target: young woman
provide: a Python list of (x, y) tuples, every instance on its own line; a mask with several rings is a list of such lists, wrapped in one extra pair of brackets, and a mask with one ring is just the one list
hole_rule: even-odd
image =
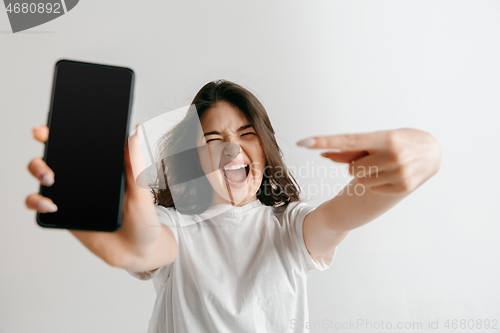
[[(316, 207), (301, 201), (299, 187), (284, 165), (271, 123), (263, 106), (248, 90), (234, 83), (220, 80), (206, 84), (198, 93), (191, 104), (197, 108), (161, 140), (160, 151), (166, 157), (182, 151), (181, 143), (197, 147), (187, 159), (164, 159), (161, 165), (164, 174), (153, 188), (154, 204), (147, 190), (138, 186), (133, 174), (132, 163), (141, 163), (139, 143), (140, 129), (130, 138), (125, 155), (127, 182), (122, 227), (114, 233), (71, 231), (86, 247), (110, 265), (122, 268), (139, 279), (153, 279), (157, 297), (148, 332), (304, 332), (308, 317), (306, 286), (308, 273), (312, 270), (326, 270), (331, 264), (337, 247), (350, 231), (375, 219), (416, 189), (440, 169), (441, 151), (434, 137), (427, 132), (408, 128), (368, 133), (312, 137), (297, 144), (313, 149), (337, 148), (342, 151), (321, 154), (333, 161), (352, 164), (348, 171), (355, 177), (339, 195)], [(54, 181), (54, 172), (39, 158), (34, 158), (27, 167), (44, 185), (50, 186)], [(33, 193), (26, 200), (27, 207), (42, 212), (58, 210), (52, 201)], [(43, 126), (34, 130), (34, 137), (43, 143), (48, 137), (48, 128)], [(175, 178), (183, 172), (189, 174), (182, 182)]]

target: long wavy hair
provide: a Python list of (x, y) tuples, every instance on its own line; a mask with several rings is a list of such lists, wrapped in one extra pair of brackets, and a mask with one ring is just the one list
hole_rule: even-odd
[[(202, 114), (218, 103), (224, 101), (229, 103), (241, 110), (252, 125), (254, 130), (259, 138), (266, 160), (266, 167), (259, 190), (257, 192), (257, 197), (264, 205), (276, 207), (300, 200), (300, 188), (293, 176), (289, 172), (282, 159), (283, 155), (277, 143), (274, 130), (264, 107), (260, 102), (250, 91), (235, 83), (225, 80), (219, 80), (210, 82), (203, 86), (193, 99), (191, 106), (195, 106), (175, 127), (160, 138), (158, 146), (162, 172), (158, 172), (158, 176), (156, 180), (150, 187), (154, 197), (154, 203), (166, 207), (173, 207), (182, 214), (199, 214), (203, 212), (210, 206), (213, 190), (207, 178), (199, 174), (194, 176), (195, 180), (188, 182), (176, 181), (176, 175), (185, 174), (186, 166), (193, 165), (192, 173), (202, 173), (198, 154), (196, 149), (188, 150), (189, 157), (184, 152), (184, 158), (165, 158), (185, 151), (185, 147), (196, 147), (196, 135)], [(168, 170), (169, 180), (172, 184), (169, 186), (166, 175)], [(205, 200), (199, 200), (201, 195)]]

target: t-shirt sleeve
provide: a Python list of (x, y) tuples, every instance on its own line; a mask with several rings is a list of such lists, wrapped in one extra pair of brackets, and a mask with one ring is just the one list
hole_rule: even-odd
[[(177, 213), (174, 208), (167, 208), (163, 206), (159, 205), (154, 205), (160, 222), (165, 225), (169, 227), (172, 231), (174, 235), (177, 242), (178, 242), (178, 217)], [(141, 280), (149, 280), (160, 275), (166, 274), (168, 276), (170, 269), (171, 265), (167, 265), (150, 271), (140, 272), (126, 271), (131, 275)]]
[(337, 247), (325, 254), (312, 258), (306, 247), (303, 235), (303, 223), (306, 215), (315, 209), (316, 207), (303, 202), (293, 202), (288, 204), (288, 207), (285, 209), (284, 214), (285, 223), (289, 229), (289, 235), (291, 239), (291, 243), (294, 247), (299, 257), (299, 261), (302, 262), (304, 269), (308, 272), (312, 270), (316, 270), (323, 271), (330, 267), (333, 261)]

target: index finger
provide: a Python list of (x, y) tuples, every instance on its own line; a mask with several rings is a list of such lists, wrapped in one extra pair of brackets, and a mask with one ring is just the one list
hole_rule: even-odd
[(47, 141), (49, 133), (49, 129), (47, 125), (43, 125), (32, 129), (33, 135), (36, 140), (40, 142), (44, 143)]
[(327, 136), (315, 136), (301, 141), (296, 144), (308, 147), (306, 148), (319, 149), (336, 149), (344, 151), (372, 150), (383, 149), (386, 145), (386, 138), (383, 131), (375, 131), (377, 132), (349, 134), (342, 134)]

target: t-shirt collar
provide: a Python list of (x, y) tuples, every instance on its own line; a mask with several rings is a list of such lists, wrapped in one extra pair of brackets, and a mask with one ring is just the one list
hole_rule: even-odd
[(211, 206), (203, 213), (199, 214), (192, 215), (193, 219), (197, 222), (199, 222), (219, 216), (239, 216), (244, 213), (253, 208), (265, 206), (260, 200), (257, 199), (244, 205), (239, 207), (237, 206), (233, 206), (229, 204), (219, 204)]

